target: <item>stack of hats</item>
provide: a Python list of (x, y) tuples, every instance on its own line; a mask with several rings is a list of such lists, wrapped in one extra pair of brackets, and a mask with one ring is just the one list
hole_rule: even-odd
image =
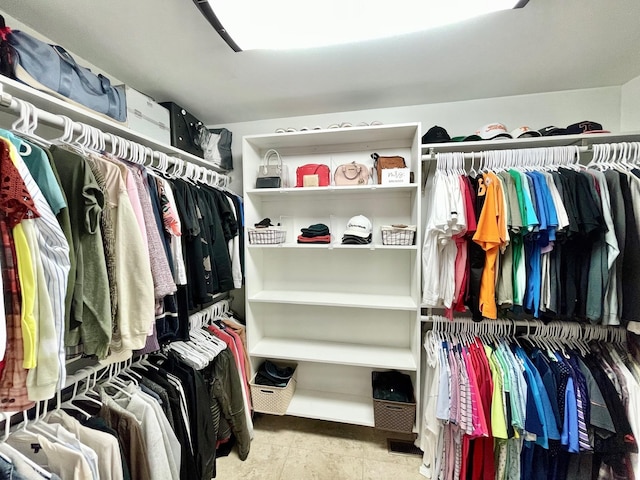
[(285, 387), (294, 373), (294, 368), (286, 366), (280, 367), (268, 360), (267, 360), (261, 364), (255, 376), (255, 383), (261, 385), (266, 385), (276, 387)]
[(347, 227), (342, 238), (342, 244), (352, 244), (356, 245), (361, 244), (370, 244), (372, 240), (372, 223), (368, 218), (362, 215), (358, 215), (351, 218), (347, 224)]
[(331, 243), (331, 237), (329, 228), (327, 225), (320, 223), (314, 224), (306, 228), (301, 229), (302, 234), (298, 236), (297, 243), (322, 244), (326, 244)]
[(601, 124), (591, 121), (584, 121), (575, 123), (565, 128), (561, 128), (554, 126), (550, 126), (540, 129), (541, 136), (573, 135), (586, 134), (611, 133), (610, 131), (604, 130)]
[(273, 226), (271, 222), (270, 218), (266, 217), (259, 222), (254, 224), (255, 227), (258, 228), (266, 228), (271, 227)]
[(585, 134), (610, 133), (609, 131), (603, 129), (602, 125), (596, 122), (590, 121), (582, 121), (563, 128), (552, 126), (545, 127), (538, 130), (533, 129), (527, 126), (523, 126), (509, 132), (505, 125), (497, 122), (488, 124), (479, 129), (472, 135), (451, 137), (443, 127), (437, 125), (430, 128), (422, 138), (422, 144), (488, 140), (514, 139), (532, 137)]

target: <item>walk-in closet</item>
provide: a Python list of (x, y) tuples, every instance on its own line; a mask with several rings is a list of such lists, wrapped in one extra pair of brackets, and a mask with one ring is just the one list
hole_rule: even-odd
[(640, 52), (640, 2), (587, 0), (401, 1), (393, 3), (328, 0), (320, 3), (242, 0), (84, 1), (7, 0), (0, 5), (0, 438), (0, 479), (123, 480), (410, 480), (640, 480)]

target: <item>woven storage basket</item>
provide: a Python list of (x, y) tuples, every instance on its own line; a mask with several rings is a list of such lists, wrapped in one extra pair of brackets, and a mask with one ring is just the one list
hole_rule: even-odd
[(390, 226), (382, 226), (381, 228), (383, 245), (401, 245), (406, 246), (413, 245), (415, 236), (416, 229), (415, 225), (401, 227), (392, 225)]
[[(412, 382), (409, 375), (394, 370), (384, 372), (372, 371), (372, 382), (374, 409), (374, 426), (378, 429), (397, 432), (412, 433), (416, 415), (416, 405)], [(395, 390), (401, 396), (391, 400), (384, 398), (386, 397), (378, 398), (383, 392), (390, 393)], [(396, 400), (403, 397), (413, 402)]]
[(416, 414), (416, 403), (397, 402), (374, 399), (374, 422), (375, 428), (388, 431), (412, 433)]
[(297, 368), (296, 368), (293, 375), (289, 380), (288, 384), (284, 387), (274, 387), (266, 385), (255, 384), (255, 376), (250, 383), (250, 387), (254, 411), (264, 413), (276, 415), (285, 415), (296, 388)]
[(281, 229), (273, 228), (248, 228), (249, 244), (277, 244), (284, 243), (286, 239), (286, 231)]

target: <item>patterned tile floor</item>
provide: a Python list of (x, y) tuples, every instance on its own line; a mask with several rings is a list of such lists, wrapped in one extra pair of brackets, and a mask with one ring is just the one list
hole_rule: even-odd
[(403, 455), (388, 452), (387, 437), (403, 438), (396, 434), (383, 432), (372, 428), (287, 416), (283, 417), (257, 414), (254, 420), (255, 435), (249, 456), (244, 462), (240, 461), (235, 447), (229, 456), (217, 459), (217, 480), (248, 480), (252, 479), (267, 480), (412, 480), (425, 480), (418, 472), (422, 457), (417, 455)]

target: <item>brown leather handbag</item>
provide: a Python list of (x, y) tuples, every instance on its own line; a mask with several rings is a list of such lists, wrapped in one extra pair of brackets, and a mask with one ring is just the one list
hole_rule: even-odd
[(382, 169), (399, 168), (406, 168), (407, 166), (404, 157), (398, 156), (379, 156), (376, 152), (370, 155), (374, 161), (374, 169), (377, 174), (377, 183), (381, 185), (382, 173)]

